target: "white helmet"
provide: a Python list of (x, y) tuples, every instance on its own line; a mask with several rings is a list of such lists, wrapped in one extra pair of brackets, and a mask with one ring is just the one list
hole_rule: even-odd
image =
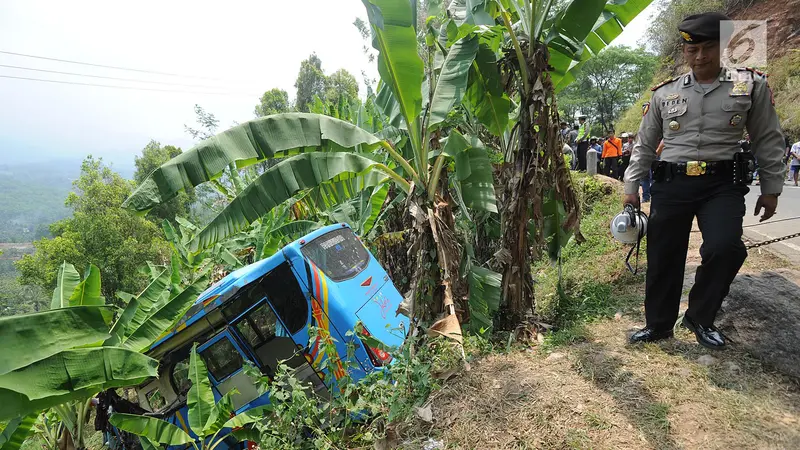
[(647, 231), (647, 215), (628, 204), (623, 211), (612, 219), (611, 224), (611, 231), (615, 239), (625, 244), (636, 244), (638, 240), (645, 236)]

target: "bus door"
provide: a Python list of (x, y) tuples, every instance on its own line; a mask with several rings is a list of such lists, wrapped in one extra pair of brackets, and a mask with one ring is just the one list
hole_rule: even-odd
[(316, 391), (320, 391), (325, 386), (304, 355), (304, 350), (308, 343), (308, 335), (306, 325), (309, 320), (309, 307), (300, 287), (287, 262), (283, 262), (246, 289), (242, 295), (223, 311), (246, 349), (253, 355), (253, 360), (266, 375), (273, 376), (279, 364), (285, 364), (291, 368), (295, 377), (302, 381), (310, 382)]
[(235, 388), (240, 392), (232, 397), (232, 402), (236, 411), (260, 396), (254, 383), (243, 370), (244, 352), (232, 335), (230, 330), (226, 327), (223, 331), (198, 347), (198, 352), (205, 362), (209, 373), (209, 378), (217, 400), (221, 397)]

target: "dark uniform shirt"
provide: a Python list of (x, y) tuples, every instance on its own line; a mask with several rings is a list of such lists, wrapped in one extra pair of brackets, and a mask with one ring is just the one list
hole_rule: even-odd
[(739, 142), (742, 138), (745, 126), (750, 136), (754, 154), (758, 163), (762, 194), (780, 194), (783, 187), (783, 165), (781, 160), (784, 153), (784, 141), (766, 77), (752, 70), (723, 68), (718, 79), (706, 87), (696, 82), (691, 71), (655, 88), (649, 105), (645, 103), (638, 141), (634, 147), (630, 163), (625, 174), (625, 194), (638, 194), (640, 181), (649, 176), (649, 170), (656, 157), (656, 149), (663, 136), (665, 145), (660, 159), (670, 162), (705, 161), (719, 161), (732, 160), (735, 152), (742, 151)]

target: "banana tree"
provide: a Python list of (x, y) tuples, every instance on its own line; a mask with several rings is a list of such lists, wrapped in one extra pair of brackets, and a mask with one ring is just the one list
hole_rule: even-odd
[[(559, 121), (554, 94), (572, 82), (581, 65), (604, 48), (649, 4), (652, 0), (574, 0), (560, 4), (552, 0), (453, 0), (449, 6), (449, 17), (453, 18), (443, 26), (443, 33), (458, 36), (477, 28), (500, 32), (502, 44), (495, 50), (507, 94), (516, 105), (516, 111), (508, 129), (503, 129), (504, 163), (500, 176), (503, 192), (500, 201), (502, 208), (502, 249), (500, 253), (503, 269), (501, 316), (505, 327), (512, 328), (531, 317), (533, 310), (533, 282), (530, 270), (530, 262), (542, 241), (550, 240), (549, 252), (553, 258), (571, 231), (576, 233), (579, 240), (579, 211), (568, 170), (563, 161), (557, 130)], [(565, 218), (560, 227), (545, 227), (543, 210), (550, 211), (559, 208), (565, 209)], [(490, 116), (472, 107), (474, 113), (487, 128), (497, 134)]]
[(191, 444), (195, 450), (214, 450), (228, 435), (225, 431), (255, 422), (268, 407), (260, 407), (232, 417), (234, 409), (231, 397), (238, 393), (235, 389), (224, 396), (216, 404), (208, 375), (208, 371), (204, 362), (197, 352), (197, 344), (192, 347), (189, 363), (189, 375), (192, 385), (187, 394), (188, 416), (188, 424), (194, 436), (173, 424), (153, 417), (116, 413), (110, 417), (110, 423), (119, 429), (139, 436), (143, 450), (154, 450), (165, 444), (171, 446)]
[[(430, 73), (427, 79), (427, 107), (423, 109), (423, 83), (426, 73), (417, 48), (415, 12), (406, 0), (365, 1), (375, 38), (373, 44), (380, 53), (378, 60), (385, 100), (396, 106), (398, 120), (392, 122), (407, 131), (406, 148), (396, 149), (392, 143), (353, 125), (330, 117), (297, 113), (270, 116), (242, 124), (207, 140), (155, 170), (125, 202), (126, 206), (142, 212), (173, 197), (182, 190), (219, 177), (228, 163), (243, 167), (271, 158), (284, 158), (254, 181), (190, 243), (193, 250), (200, 250), (238, 232), (299, 192), (324, 184), (376, 173), (381, 175), (407, 196), (406, 208), (415, 268), (411, 283), (416, 315), (423, 320), (431, 320), (440, 312), (454, 313), (452, 284), (458, 283), (459, 248), (456, 243), (450, 190), (457, 191), (465, 208), (497, 212), (491, 169), (485, 149), (478, 139), (454, 133), (444, 140), (441, 127), (445, 113), (464, 98), (471, 67), (479, 48), (478, 37), (472, 34), (456, 39), (444, 60), (440, 76)], [(454, 172), (452, 183), (447, 173)]]
[[(96, 393), (110, 388), (134, 386), (157, 374), (157, 361), (142, 354), (157, 338), (172, 327), (184, 314), (206, 286), (208, 280), (202, 279), (184, 289), (170, 281), (175, 281), (173, 268), (164, 269), (142, 293), (129, 299), (127, 306), (112, 325), (113, 308), (105, 305), (100, 293), (99, 269), (91, 264), (83, 280), (72, 265), (65, 262), (60, 266), (52, 301), (53, 310), (44, 313), (11, 317), (0, 321), (0, 334), (4, 347), (0, 361), (0, 401), (4, 406), (0, 411), (0, 419), (17, 416), (18, 428), (13, 434), (30, 433), (30, 428), (20, 428), (26, 421), (22, 419), (29, 414), (48, 408), (62, 424), (57, 428), (62, 449), (84, 448), (83, 431), (88, 419), (90, 400)], [(12, 450), (22, 441), (10, 438), (3, 446), (3, 450)]]

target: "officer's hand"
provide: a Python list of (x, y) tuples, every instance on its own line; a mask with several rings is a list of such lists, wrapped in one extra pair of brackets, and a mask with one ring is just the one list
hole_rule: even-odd
[(626, 194), (623, 198), (623, 206), (628, 204), (632, 205), (637, 208), (641, 207), (640, 206), (640, 199), (638, 194)]
[(758, 216), (761, 211), (763, 207), (764, 212), (760, 219), (760, 222), (764, 222), (774, 216), (777, 207), (778, 201), (778, 197), (774, 195), (770, 194), (760, 195), (757, 200), (755, 208), (754, 216)]

